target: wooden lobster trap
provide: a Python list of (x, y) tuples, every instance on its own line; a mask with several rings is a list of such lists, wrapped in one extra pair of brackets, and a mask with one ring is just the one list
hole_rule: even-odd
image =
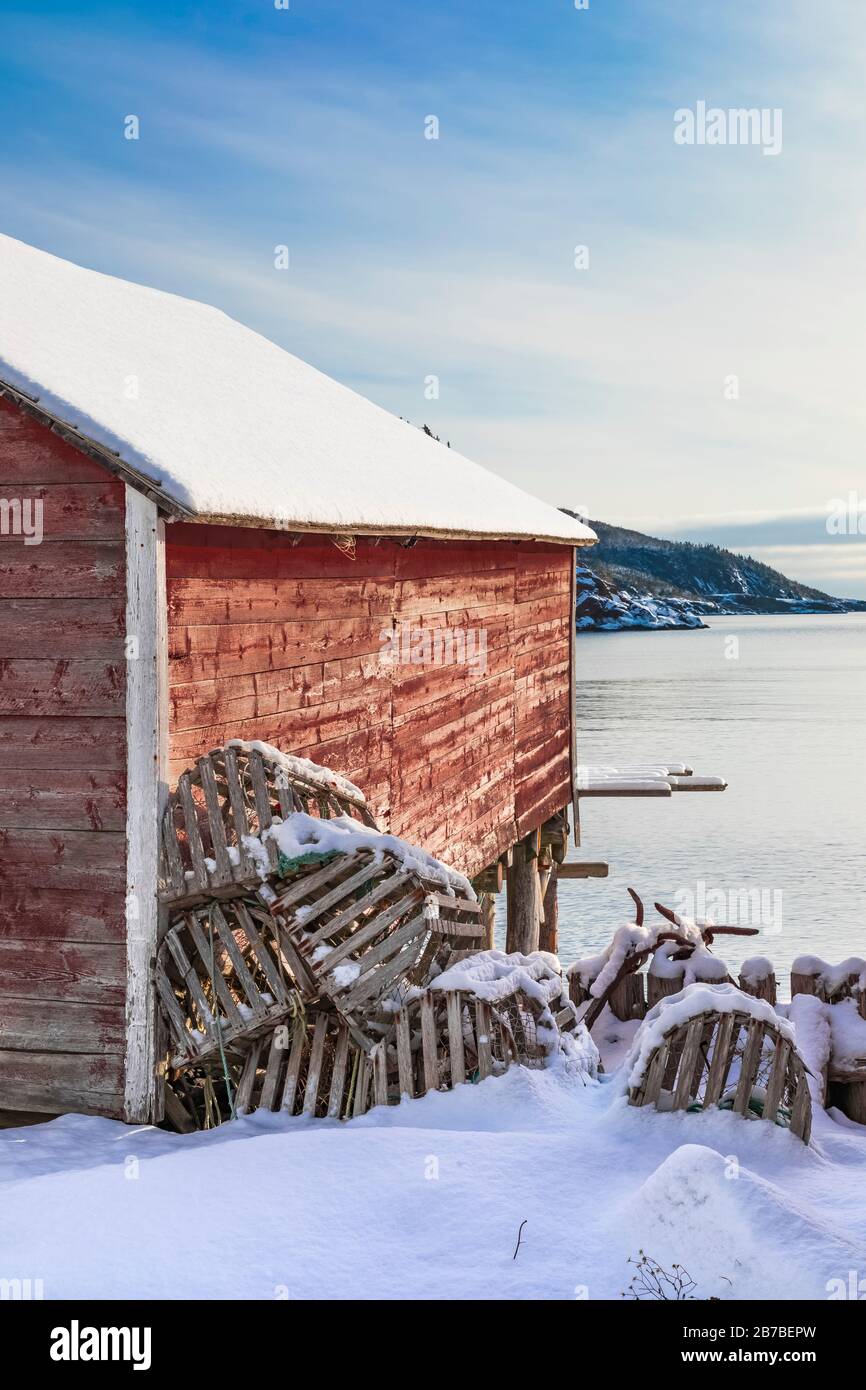
[(204, 1061), (273, 1029), (279, 1021), (297, 1012), (300, 998), (284, 943), (268, 914), (253, 897), (190, 906), (174, 915), (160, 948), (156, 966), (156, 985), (168, 1031), (170, 1066), (177, 1068)]
[[(346, 815), (373, 829), (376, 823), (361, 792), (348, 782), (311, 763), (281, 754), (276, 749), (235, 741), (198, 759), (195, 767), (181, 774), (164, 813), (161, 829), (160, 900), (169, 904), (215, 896), (224, 897), (259, 884), (264, 873), (280, 871), (280, 855), (273, 839), (260, 840), (276, 818), (284, 819), (295, 811), (326, 819)], [(249, 840), (261, 841), (257, 859)]]
[(722, 1012), (704, 1011), (664, 1033), (650, 1055), (640, 1084), (629, 1089), (630, 1105), (694, 1111), (718, 1106), (745, 1117), (752, 1116), (786, 1127), (808, 1144), (811, 1130), (811, 1102), (806, 1065), (794, 1045), (771, 1020), (759, 1018), (745, 1011)]
[(466, 893), (443, 893), (440, 886), (391, 854), (360, 849), (351, 855), (341, 855), (315, 870), (300, 870), (293, 878), (274, 881), (259, 890), (293, 960), (296, 983), (305, 1000), (328, 999), (347, 1022), (355, 1039), (368, 1048), (394, 1028), (394, 1014), (408, 991), (426, 983), (429, 978), (452, 962), (456, 953), (481, 949), (483, 933), (480, 904)]
[[(311, 1118), (349, 1119), (366, 1113), (372, 1106), (398, 1104), (402, 1098), (419, 1098), (431, 1090), (447, 1090), (503, 1073), (513, 1063), (540, 1067), (550, 1050), (541, 1041), (539, 1024), (545, 1009), (534, 997), (513, 995), (492, 1005), (469, 991), (432, 989), (414, 992), (392, 1017), (391, 1032), (369, 1048), (357, 1041), (345, 1019), (328, 1005), (301, 1006), (266, 1035), (255, 1037), (228, 1055), (229, 1076), (237, 1114), (261, 1109)], [(563, 1030), (574, 1027), (574, 1010), (565, 1008), (561, 1020)], [(220, 1080), (219, 1066), (212, 1065), (210, 1074)]]

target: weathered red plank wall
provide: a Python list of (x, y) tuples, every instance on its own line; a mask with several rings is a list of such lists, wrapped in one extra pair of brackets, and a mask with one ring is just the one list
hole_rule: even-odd
[(0, 1109), (59, 1111), (80, 1109), (118, 1115), (122, 1113), (126, 957), (125, 938), (125, 832), (124, 489), (108, 473), (8, 404), (0, 400), (0, 499), (7, 502), (28, 497), (43, 500), (44, 541), (28, 546), (21, 535), (0, 534)]
[[(354, 554), (345, 554), (327, 537), (292, 538), (260, 530), (175, 524), (166, 531), (172, 776), (228, 737), (259, 738), (347, 773), (362, 786), (383, 824), (474, 873), (569, 799), (569, 602), (570, 548), (506, 542), (420, 541), (410, 549), (391, 541), (358, 538)], [(418, 629), (485, 633), (485, 661), (443, 664), (382, 661), (384, 632), (417, 642)]]

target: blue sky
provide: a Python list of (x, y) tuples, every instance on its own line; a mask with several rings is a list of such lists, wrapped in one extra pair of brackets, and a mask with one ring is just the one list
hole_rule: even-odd
[[(864, 174), (866, 25), (860, 0), (763, 0), (762, 5), (693, 6), (674, 0), (592, 0), (580, 11), (571, 0), (336, 3), (293, 0), (285, 11), (271, 1), (13, 4), (4, 7), (0, 81), (2, 230), (86, 265), (216, 303), (294, 352), (550, 501), (657, 532), (720, 539), (836, 593), (866, 594), (866, 536), (827, 536), (827, 505), (854, 492), (864, 501)], [(673, 112), (703, 100), (711, 106), (782, 109), (782, 153), (766, 157), (758, 146), (676, 146)], [(124, 117), (138, 115), (140, 139), (124, 140)], [(274, 246), (289, 246), (289, 270), (274, 269)], [(575, 269), (575, 246), (589, 247), (589, 268)], [(439, 119), (439, 139), (423, 138), (428, 116)], [(438, 377), (438, 400), (424, 385)]]

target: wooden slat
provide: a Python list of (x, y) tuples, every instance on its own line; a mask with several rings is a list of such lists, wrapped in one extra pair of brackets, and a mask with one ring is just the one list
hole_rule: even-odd
[(764, 1034), (764, 1023), (753, 1018), (748, 1025), (747, 1039), (741, 1062), (741, 1069), (733, 1106), (735, 1113), (745, 1115), (756, 1080), (756, 1076), (761, 1057)]
[(331, 1082), (327, 1112), (329, 1117), (337, 1119), (341, 1118), (342, 1101), (345, 1084), (348, 1055), (349, 1037), (348, 1027), (341, 1023), (338, 1033)]
[(242, 1114), (248, 1112), (250, 1108), (260, 1054), (262, 1049), (262, 1039), (257, 1039), (251, 1045), (245, 1061), (235, 1100), (235, 1106), (237, 1114)]
[(701, 1041), (704, 1021), (700, 1015), (691, 1019), (687, 1026), (684, 1047), (680, 1058), (678, 1075), (673, 1097), (673, 1109), (678, 1110), (686, 1109), (689, 1103), (692, 1079)]
[(484, 1079), (492, 1074), (493, 1066), (491, 1040), (491, 1014), (489, 1006), (485, 1001), (478, 999), (475, 1003), (476, 1027), (476, 1034), (478, 1049), (478, 1063), (479, 1079)]
[(249, 826), (238, 766), (237, 751), (234, 747), (227, 746), (224, 750), (224, 762), (227, 791), (239, 856), (238, 877), (245, 880), (253, 870), (253, 865), (244, 843), (244, 838), (249, 832)]
[(196, 885), (200, 890), (207, 890), (209, 883), (204, 854), (197, 818), (197, 813), (188, 773), (184, 773), (178, 780), (177, 791), (180, 799)]
[(324, 1053), (324, 1049), (328, 1025), (328, 1016), (323, 1013), (318, 1013), (315, 1024), (304, 1098), (303, 1114), (307, 1116), (315, 1116)]
[(274, 1029), (271, 1038), (266, 1067), (259, 1104), (259, 1108), (270, 1111), (274, 1110), (279, 1086), (279, 1081), (283, 1063), (286, 1056), (286, 1048), (281, 1045), (281, 1031), (279, 1027)]
[(385, 1045), (382, 1041), (373, 1050), (371, 1056), (372, 1060), (373, 1076), (374, 1105), (388, 1105), (387, 1082), (387, 1071)]
[(228, 852), (225, 829), (214, 770), (210, 758), (206, 756), (199, 759), (197, 764), (206, 804), (211, 839), (216, 867), (211, 876), (213, 886), (219, 887), (233, 882), (233, 868)]
[(447, 1024), (451, 1079), (452, 1085), (458, 1085), (465, 1081), (465, 1067), (462, 1025), (462, 992), (449, 990), (446, 994), (447, 1006)]
[(164, 940), (186, 985), (192, 1000), (198, 1009), (201, 1028), (213, 1042), (217, 1040), (212, 1010), (204, 994), (199, 977), (188, 957), (181, 941), (178, 928), (176, 926), (169, 929)]
[(192, 1040), (176, 995), (162, 968), (158, 966), (156, 973), (156, 986), (162, 1004), (170, 1020), (173, 1042), (173, 1051), (186, 1057), (190, 1056)]
[(774, 1123), (783, 1094), (785, 1080), (791, 1052), (791, 1043), (779, 1034), (776, 1040), (776, 1046), (770, 1074), (767, 1085), (763, 1114), (763, 1119)]
[[(248, 756), (248, 767), (252, 783), (256, 812), (259, 823), (259, 838), (263, 837), (265, 831), (273, 824), (264, 762), (259, 749), (252, 749)], [(272, 838), (263, 841), (272, 871), (278, 867), (278, 849)]]
[(200, 922), (194, 913), (186, 918), (187, 927), (207, 973), (211, 979), (232, 1031), (243, 1031), (244, 1021), (218, 967), (219, 954), (216, 941), (213, 941), (214, 972), (211, 972), (211, 940), (205, 936)]
[[(371, 969), (365, 972), (353, 986), (349, 993), (341, 997), (341, 1009), (355, 1009), (361, 1002), (378, 993), (381, 998), (387, 989), (409, 971), (414, 962), (404, 959), (402, 951), (396, 958), (380, 965), (378, 969)], [(399, 945), (420, 937), (427, 927), (425, 920), (422, 916), (418, 916), (401, 928), (394, 938), (383, 944), (393, 947), (399, 937)]]
[(808, 1145), (811, 1135), (811, 1100), (807, 1077), (800, 1061), (796, 1058), (795, 1065), (796, 1087), (790, 1125), (791, 1132)]
[(425, 1091), (438, 1089), (439, 1081), (434, 1002), (429, 992), (425, 992), (421, 997), (420, 1006), (423, 1065)]
[(211, 920), (216, 927), (218, 935), (234, 968), (235, 974), (247, 997), (248, 1002), (254, 1014), (263, 1018), (267, 1012), (267, 1007), (245, 961), (239, 945), (218, 903), (213, 903), (208, 910)]
[[(315, 902), (304, 916), (303, 925), (305, 932), (312, 932), (307, 938), (307, 944), (312, 948), (329, 935), (331, 928), (329, 921), (316, 930), (312, 931), (311, 924), (330, 908), (340, 903), (351, 893), (362, 887), (372, 879), (377, 879), (389, 869), (387, 865), (373, 863), (368, 859), (359, 869)], [(364, 907), (366, 898), (352, 904), (352, 911), (347, 921), (353, 920)]]
[(405, 1006), (397, 1014), (396, 1031), (397, 1053), (400, 1095), (414, 1098), (414, 1093), (410, 1029), (408, 1012)]
[[(338, 945), (316, 965), (320, 976), (328, 973), (348, 955), (358, 951), (378, 936), (380, 932), (390, 926), (420, 901), (420, 890), (414, 890), (386, 908)], [(388, 886), (388, 891), (396, 889), (406, 876), (401, 876), (400, 880), (394, 880)]]
[(656, 1104), (660, 1094), (670, 1052), (670, 1041), (666, 1036), (660, 1043), (648, 1066), (639, 1105), (644, 1106)]
[(372, 1063), (368, 1053), (361, 1051), (359, 1058), (359, 1068), (353, 1105), (353, 1116), (358, 1116), (366, 1113), (368, 1106), (369, 1090), (372, 1077)]
[(265, 975), (270, 988), (277, 1003), (286, 1003), (289, 997), (289, 990), (269, 949), (258, 930), (254, 918), (243, 901), (238, 900), (235, 907), (239, 923), (250, 944), (251, 952)]
[(175, 897), (181, 897), (186, 892), (186, 883), (182, 861), (175, 831), (173, 806), (169, 803), (163, 815), (162, 826), (162, 840), (164, 852), (164, 860), (167, 871), (171, 889)]
[(294, 1113), (297, 1089), (304, 1049), (307, 1041), (307, 1032), (306, 1027), (296, 1023), (293, 1035), (280, 1105), (280, 1109), (290, 1114)]
[(735, 1017), (733, 1013), (723, 1014), (718, 1024), (703, 1101), (703, 1109), (717, 1104), (722, 1094), (730, 1068), (732, 1053), (732, 1039)]

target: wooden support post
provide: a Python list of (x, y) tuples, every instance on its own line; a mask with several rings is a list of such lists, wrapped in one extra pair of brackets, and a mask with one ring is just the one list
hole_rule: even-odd
[(558, 954), (558, 866), (554, 859), (551, 865), (543, 897), (543, 916), (539, 939), (539, 949), (550, 952), (554, 955)]
[(486, 892), (481, 895), (481, 921), (483, 933), (483, 950), (492, 950), (495, 946), (495, 926), (496, 908), (494, 895)]
[(539, 937), (540, 896), (537, 863), (537, 831), (514, 846), (512, 861), (507, 874), (507, 927), (506, 948), (508, 952), (532, 953), (538, 949)]
[(754, 997), (764, 999), (775, 1007), (777, 990), (775, 973), (772, 972), (762, 977), (746, 977), (741, 973), (739, 977), (739, 987), (741, 991)]

